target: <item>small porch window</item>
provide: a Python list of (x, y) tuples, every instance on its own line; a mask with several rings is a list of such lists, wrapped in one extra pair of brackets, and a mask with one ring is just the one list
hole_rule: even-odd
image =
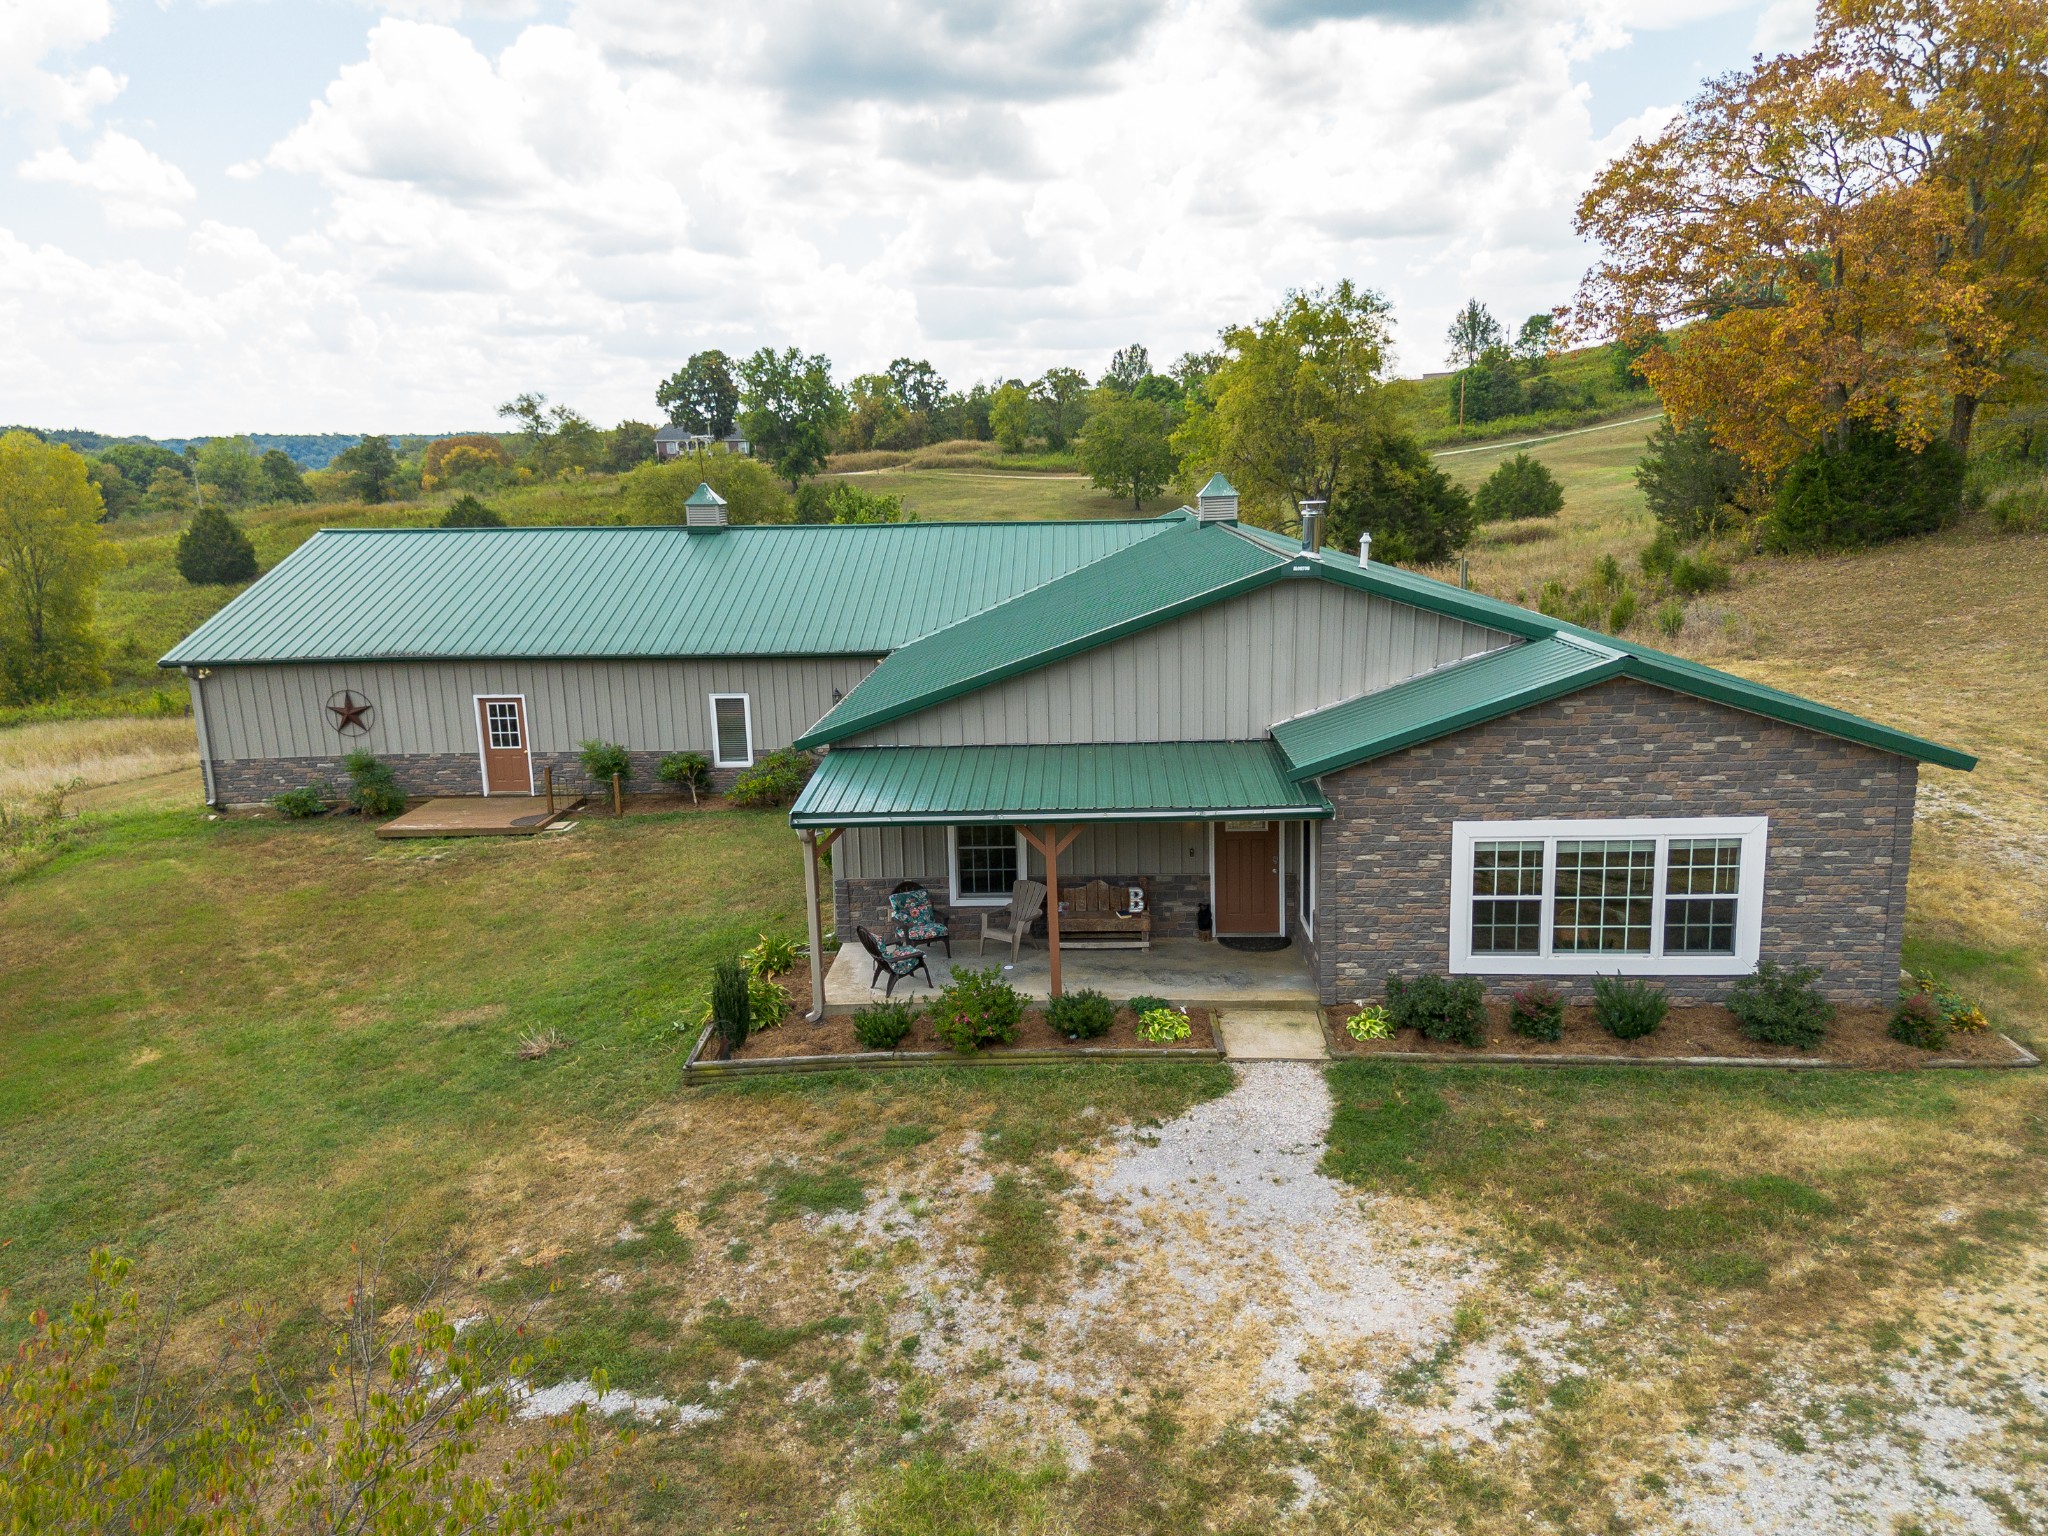
[(1023, 876), (1022, 838), (1012, 827), (995, 825), (962, 825), (948, 829), (951, 900), (956, 905), (1001, 905), (1009, 900), (1013, 883)]
[(751, 767), (754, 759), (751, 731), (750, 698), (745, 694), (712, 694), (711, 699), (714, 765), (720, 767)]

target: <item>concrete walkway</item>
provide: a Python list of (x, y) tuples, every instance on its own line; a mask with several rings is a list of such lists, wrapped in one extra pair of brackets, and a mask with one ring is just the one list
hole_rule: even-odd
[[(1118, 1002), (1143, 993), (1160, 996), (1174, 1004), (1225, 1007), (1312, 1009), (1317, 994), (1302, 949), (1293, 946), (1277, 952), (1244, 952), (1190, 939), (1163, 939), (1148, 949), (1093, 950), (1062, 946), (1062, 978), (1065, 989), (1094, 988)], [(1025, 946), (1013, 968), (1006, 948), (991, 944), (985, 959), (975, 955), (975, 939), (955, 940), (955, 957), (950, 963), (936, 944), (926, 953), (935, 985), (946, 986), (954, 966), (971, 969), (1000, 966), (1008, 983), (1034, 1001), (1048, 996), (1049, 964), (1044, 948)], [(874, 964), (856, 942), (841, 948), (827, 972), (827, 1011), (844, 1012), (882, 998), (883, 988), (868, 988)], [(896, 996), (919, 1000), (931, 995), (921, 979), (897, 983)]]
[(1217, 1028), (1226, 1057), (1233, 1060), (1259, 1061), (1328, 1059), (1328, 1052), (1319, 1009), (1313, 1005), (1227, 1007), (1218, 1011)]

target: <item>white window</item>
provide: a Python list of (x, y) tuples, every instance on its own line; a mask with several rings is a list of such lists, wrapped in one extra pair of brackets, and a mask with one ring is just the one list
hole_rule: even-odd
[(1739, 975), (1753, 971), (1758, 960), (1768, 822), (1764, 817), (1454, 823), (1450, 969), (1458, 973)]
[(1020, 878), (1025, 867), (1022, 836), (1011, 827), (991, 825), (963, 825), (948, 829), (951, 900), (955, 905), (1000, 905), (1009, 901), (1013, 884)]
[(516, 750), (522, 747), (518, 703), (509, 701), (486, 701), (485, 708), (489, 745), (492, 749)]
[(717, 767), (749, 767), (754, 760), (749, 696), (743, 694), (714, 694), (710, 696), (713, 731), (713, 761)]

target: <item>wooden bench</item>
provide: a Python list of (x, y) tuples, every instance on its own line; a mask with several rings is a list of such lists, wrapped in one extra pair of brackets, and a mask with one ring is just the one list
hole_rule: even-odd
[(1077, 948), (1150, 948), (1150, 900), (1148, 883), (1142, 878), (1112, 887), (1099, 879), (1062, 893), (1063, 909), (1059, 916), (1062, 946)]

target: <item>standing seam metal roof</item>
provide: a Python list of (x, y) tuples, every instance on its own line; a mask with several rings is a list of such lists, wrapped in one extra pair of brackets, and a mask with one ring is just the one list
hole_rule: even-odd
[(928, 633), (1179, 526), (1171, 518), (1090, 522), (761, 525), (692, 532), (678, 526), (473, 529), (323, 530), (167, 653), (160, 665), (447, 658), (610, 658), (708, 656), (884, 655)]

